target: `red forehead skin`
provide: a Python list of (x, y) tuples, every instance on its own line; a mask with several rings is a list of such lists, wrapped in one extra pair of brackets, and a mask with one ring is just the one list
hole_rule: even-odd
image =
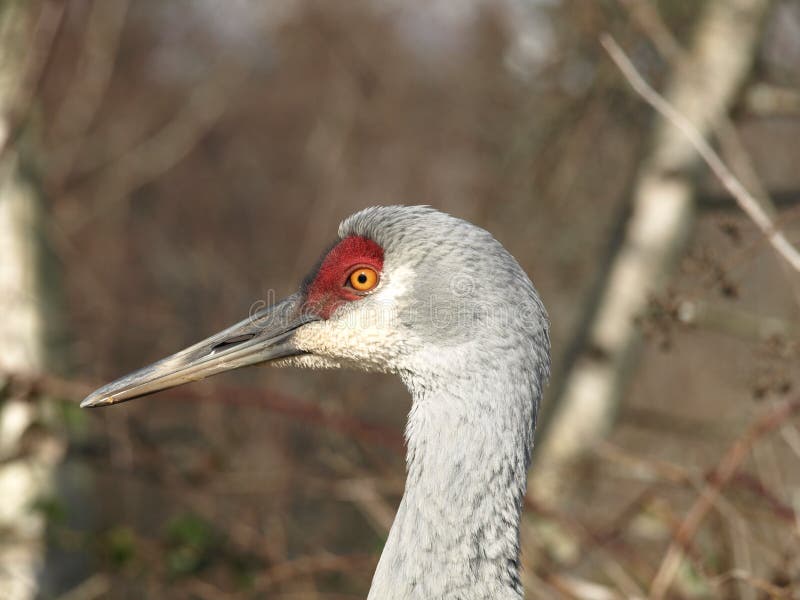
[(364, 265), (371, 267), (380, 273), (383, 266), (384, 252), (380, 245), (368, 238), (353, 236), (344, 239), (333, 247), (323, 259), (318, 270), (306, 290), (305, 308), (325, 319), (329, 318), (333, 311), (344, 302), (360, 299), (361, 295), (346, 287), (347, 279), (354, 267)]

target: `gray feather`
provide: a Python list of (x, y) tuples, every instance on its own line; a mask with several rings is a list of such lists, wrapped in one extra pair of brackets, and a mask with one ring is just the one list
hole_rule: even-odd
[(538, 405), (549, 374), (549, 329), (546, 311), (534, 287), (515, 259), (486, 230), (428, 207), (389, 206), (368, 208), (345, 219), (339, 227), (339, 236), (360, 235), (374, 240), (385, 249), (384, 271), (390, 273), (402, 266), (414, 272), (411, 288), (396, 300), (396, 327), (405, 343), (398, 344), (383, 369), (399, 373), (414, 398), (406, 432), (408, 445), (406, 489), (373, 580), (370, 600), (440, 600), (517, 599), (523, 597), (519, 576), (519, 525)]

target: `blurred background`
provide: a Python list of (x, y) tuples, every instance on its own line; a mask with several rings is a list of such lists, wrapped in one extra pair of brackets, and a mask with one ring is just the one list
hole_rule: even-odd
[(410, 400), (398, 379), (362, 373), (248, 369), (106, 410), (80, 411), (77, 403), (94, 387), (194, 342), (245, 316), (255, 301), (290, 294), (332, 240), (342, 217), (372, 204), (429, 204), (487, 228), (515, 255), (539, 289), (551, 316), (554, 372), (543, 410), (522, 534), (524, 577), (528, 598), (800, 598), (800, 432), (798, 419), (800, 276), (783, 261), (675, 130), (637, 97), (598, 41), (611, 33), (639, 71), (707, 137), (790, 240), (800, 240), (800, 8), (798, 0), (611, 0), (309, 1), (3, 0), (0, 4), (0, 499), (0, 598), (363, 599), (404, 485), (403, 427)]

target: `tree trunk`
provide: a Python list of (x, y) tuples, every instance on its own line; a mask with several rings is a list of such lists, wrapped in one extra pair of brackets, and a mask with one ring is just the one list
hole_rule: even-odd
[[(12, 116), (25, 74), (24, 60), (29, 54), (34, 3), (23, 0), (3, 0), (0, 4), (0, 378), (6, 379), (9, 374), (34, 375), (44, 370), (48, 360), (47, 335), (49, 320), (43, 274), (42, 219), (42, 201), (34, 172), (21, 149), (23, 145), (13, 131)], [(45, 518), (36, 505), (50, 495), (54, 469), (64, 448), (53, 437), (39, 435), (46, 405), (14, 394), (13, 390), (0, 396), (0, 558), (0, 587), (3, 599), (24, 600), (35, 597), (39, 586), (37, 582), (44, 559)]]
[[(620, 397), (625, 389), (640, 338), (636, 320), (644, 315), (649, 298), (661, 291), (673, 267), (683, 250), (694, 220), (694, 170), (698, 161), (697, 153), (687, 138), (664, 118), (657, 117), (654, 122), (651, 150), (641, 163), (632, 194), (632, 212), (621, 247), (612, 264), (584, 343), (564, 381), (551, 418), (536, 452), (536, 467), (533, 471), (531, 489), (537, 499), (544, 502), (557, 502), (571, 477), (567, 471), (610, 431)], [(697, 28), (692, 46), (678, 61), (664, 93), (665, 98), (705, 136), (725, 116), (751, 66), (768, 0), (711, 0)]]

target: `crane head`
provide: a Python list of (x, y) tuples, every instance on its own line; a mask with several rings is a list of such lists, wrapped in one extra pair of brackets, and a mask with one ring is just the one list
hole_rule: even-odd
[(114, 404), (241, 367), (265, 363), (316, 368), (350, 368), (434, 377), (447, 365), (466, 365), (468, 360), (479, 360), (486, 369), (496, 360), (518, 360), (530, 367), (540, 382), (546, 379), (549, 366), (548, 319), (535, 289), (512, 256), (486, 230), (428, 207), (389, 206), (368, 208), (345, 219), (339, 227), (339, 237), (293, 295), (273, 305), (253, 310), (246, 319), (196, 344), (100, 388), (84, 399), (80, 406), (91, 407)]

